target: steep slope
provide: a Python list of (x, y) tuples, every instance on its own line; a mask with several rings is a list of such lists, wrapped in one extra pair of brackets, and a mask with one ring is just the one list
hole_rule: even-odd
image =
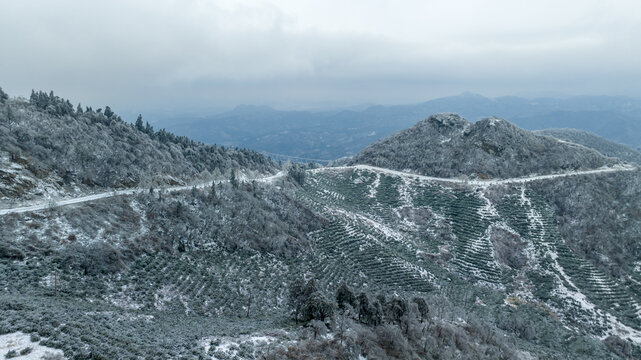
[(596, 150), (602, 154), (609, 157), (615, 157), (625, 161), (634, 163), (641, 164), (641, 152), (626, 145), (615, 142), (589, 132), (575, 129), (550, 129), (535, 131), (535, 133), (554, 137), (558, 139), (582, 145)]
[[(470, 318), (482, 319), (518, 336), (518, 349), (527, 349), (546, 358), (558, 350), (565, 358), (599, 358), (607, 355), (583, 351), (568, 343), (560, 345), (559, 339), (567, 339), (567, 328), (572, 334), (586, 333), (595, 338), (619, 336), (634, 344), (638, 356), (641, 343), (641, 293), (633, 285), (639, 278), (638, 269), (629, 266), (619, 269), (626, 276), (617, 276), (593, 261), (594, 256), (614, 254), (608, 247), (632, 249), (632, 254), (638, 253), (638, 245), (618, 244), (617, 230), (621, 224), (608, 226), (611, 222), (623, 221), (632, 235), (641, 223), (641, 217), (630, 212), (639, 206), (638, 188), (628, 201), (631, 205), (621, 207), (616, 193), (606, 197), (593, 188), (594, 197), (581, 204), (575, 203), (581, 192), (621, 177), (640, 179), (639, 171), (631, 167), (617, 172), (582, 173), (522, 182), (520, 178), (504, 181), (488, 181), (484, 184), (466, 183), (362, 166), (312, 170), (304, 189), (304, 195), (313, 206), (330, 219), (330, 226), (313, 234), (320, 259), (317, 272), (334, 284), (344, 280), (361, 288), (376, 288), (405, 292), (439, 293), (458, 304), (464, 304)], [(597, 201), (608, 209), (619, 208), (625, 209), (626, 219), (617, 220), (609, 213), (603, 217), (599, 234), (590, 235), (612, 243), (591, 253), (576, 248), (591, 241), (581, 239), (589, 230), (580, 218)], [(555, 208), (555, 201), (563, 200), (576, 189), (578, 193), (566, 202), (560, 212)], [(531, 347), (533, 343), (547, 348), (547, 356)], [(571, 214), (566, 207), (577, 205), (581, 208)], [(623, 262), (634, 264), (636, 255), (631, 255)], [(585, 340), (580, 349), (596, 346)], [(522, 317), (523, 324), (509, 319), (513, 316)], [(573, 183), (590, 185), (566, 187)], [(616, 267), (619, 260), (613, 259), (612, 266)], [(559, 225), (558, 216), (566, 217)], [(599, 216), (594, 214), (587, 223)]]
[(89, 190), (156, 186), (182, 184), (222, 177), (229, 178), (231, 170), (238, 170), (244, 173), (275, 173), (275, 164), (263, 156), (252, 151), (206, 145), (169, 133), (164, 130), (155, 131), (148, 124), (146, 128), (140, 122), (137, 126), (124, 122), (108, 108), (95, 111), (89, 108), (74, 110), (69, 101), (54, 95), (39, 92), (33, 94), (29, 102), (18, 99), (9, 100), (0, 105), (0, 201), (43, 197), (61, 194), (78, 193)]
[(412, 127), (378, 142), (366, 148), (351, 160), (351, 164), (368, 164), (391, 169), (402, 170), (408, 169), (424, 175), (447, 177), (468, 176), (482, 178), (489, 177), (493, 178), (516, 177), (534, 174), (548, 174), (562, 171), (595, 168), (615, 164), (617, 160), (604, 157), (596, 151), (559, 141), (553, 138), (537, 135), (529, 131), (523, 130), (503, 119), (489, 118), (472, 123), (455, 114), (440, 114), (431, 116)]

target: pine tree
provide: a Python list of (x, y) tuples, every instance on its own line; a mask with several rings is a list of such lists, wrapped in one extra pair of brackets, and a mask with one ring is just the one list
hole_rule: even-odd
[(106, 106), (104, 111), (104, 115), (109, 118), (111, 118), (114, 114), (114, 113), (109, 106)]
[(143, 125), (142, 116), (143, 115), (139, 114), (136, 121), (135, 126), (137, 130), (141, 131), (141, 132), (145, 130), (145, 129)]
[(7, 110), (6, 115), (7, 123), (9, 127), (9, 131), (11, 132), (12, 130), (12, 126), (14, 122), (14, 115), (10, 104), (8, 107), (7, 105)]
[(358, 317), (359, 321), (367, 320), (370, 316), (370, 305), (368, 295), (363, 292), (361, 292), (358, 297), (358, 305), (357, 309), (358, 313)]
[(239, 183), (238, 182), (235, 175), (235, 171), (233, 170), (232, 169), (231, 174), (230, 183), (234, 189), (238, 188)]
[(5, 103), (8, 98), (8, 94), (3, 91), (1, 87), (0, 88), (0, 103)]
[(154, 131), (152, 126), (147, 122), (146, 123), (144, 132), (150, 135), (153, 135)]
[(80, 103), (79, 102), (76, 110), (76, 114), (79, 115), (83, 113), (83, 111), (82, 107)]

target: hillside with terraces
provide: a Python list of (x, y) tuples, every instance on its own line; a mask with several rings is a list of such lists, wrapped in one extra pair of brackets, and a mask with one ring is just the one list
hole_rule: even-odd
[[(432, 164), (428, 171), (399, 164), (384, 169), (371, 164), (387, 164), (406, 150), (372, 158), (346, 166), (324, 167), (287, 163), (281, 166), (250, 151), (210, 147), (187, 140), (161, 140), (163, 132), (150, 134), (115, 118), (105, 125), (100, 112), (49, 113), (35, 105), (13, 100), (3, 106), (22, 109), (12, 122), (3, 122), (14, 145), (28, 126), (30, 138), (44, 140), (33, 126), (35, 118), (47, 118), (47, 123), (84, 121), (84, 133), (93, 134), (111, 126), (146, 140), (128, 145), (151, 158), (148, 148), (201, 150), (205, 157), (192, 157), (188, 173), (178, 183), (146, 182), (142, 178), (163, 178), (150, 167), (137, 183), (88, 185), (71, 176), (53, 190), (15, 195), (6, 191), (0, 215), (0, 335), (75, 359), (116, 358), (272, 359), (321, 358), (370, 359), (441, 358), (516, 359), (547, 358), (641, 358), (641, 267), (637, 234), (641, 228), (639, 168), (583, 147), (527, 133), (502, 120), (490, 119), (473, 128), (459, 117), (438, 115), (420, 125), (445, 127), (451, 139), (437, 138), (439, 146), (467, 140), (476, 153), (473, 161), (455, 157)], [(11, 173), (35, 174), (28, 164), (46, 165), (47, 157), (28, 156), (33, 144), (20, 142), (21, 148), (5, 149), (0, 164)], [(548, 164), (517, 167), (512, 154), (529, 154), (548, 143), (568, 157), (547, 153)], [(479, 142), (481, 131), (492, 131), (497, 139), (511, 139), (500, 149)], [(429, 157), (430, 149), (412, 150), (413, 156)], [(63, 176), (62, 168), (50, 168), (47, 176)], [(531, 146), (519, 149), (516, 139), (526, 139)], [(177, 166), (170, 173), (177, 180), (182, 168)], [(601, 215), (590, 210), (599, 203)], [(450, 166), (453, 161), (465, 165), (459, 168)], [(91, 161), (81, 170), (90, 173)]]
[[(622, 285), (571, 250), (560, 233), (553, 209), (542, 196), (525, 185), (503, 185), (484, 188), (425, 181), (411, 174), (405, 176), (361, 169), (323, 170), (312, 173), (303, 192), (314, 207), (330, 219), (330, 227), (313, 234), (326, 267), (335, 268), (340, 264), (346, 264), (355, 269), (347, 280), (365, 287), (391, 288), (413, 292), (427, 292), (448, 287), (454, 275), (462, 281), (503, 294), (506, 304), (531, 303), (543, 306), (568, 326), (600, 336), (616, 334), (638, 340), (641, 324), (639, 294)], [(629, 334), (620, 333), (619, 328), (632, 329)]]

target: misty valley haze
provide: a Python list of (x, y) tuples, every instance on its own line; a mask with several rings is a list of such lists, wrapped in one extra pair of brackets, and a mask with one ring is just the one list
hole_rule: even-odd
[(230, 111), (215, 115), (202, 117), (161, 115), (156, 124), (204, 142), (245, 147), (269, 154), (281, 160), (315, 161), (326, 160), (322, 163), (357, 154), (365, 146), (414, 124), (432, 114), (446, 112), (455, 112), (473, 121), (492, 116), (505, 118), (526, 129), (537, 130), (556, 128), (571, 128), (587, 131), (633, 148), (641, 144), (641, 100), (627, 97), (586, 96), (560, 99), (550, 98), (527, 99), (516, 97), (503, 97), (491, 99), (469, 93), (457, 96), (441, 98), (411, 105), (381, 106), (369, 106), (362, 110), (306, 111), (280, 111), (268, 107), (240, 106)]

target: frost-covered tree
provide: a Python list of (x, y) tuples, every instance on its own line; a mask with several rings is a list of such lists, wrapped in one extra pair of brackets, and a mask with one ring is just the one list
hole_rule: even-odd
[(319, 291), (315, 279), (307, 281), (301, 278), (295, 281), (290, 285), (289, 300), (290, 305), (294, 308), (295, 319), (307, 322), (311, 320), (319, 320), (323, 321), (327, 318), (332, 316), (334, 312), (334, 304)]
[(232, 168), (230, 180), (230, 184), (231, 184), (233, 188), (238, 188), (238, 186), (239, 184), (235, 174), (235, 172)]
[(139, 114), (135, 123), (135, 125), (136, 129), (140, 131), (144, 131), (145, 129), (143, 123), (142, 116), (143, 115)]

